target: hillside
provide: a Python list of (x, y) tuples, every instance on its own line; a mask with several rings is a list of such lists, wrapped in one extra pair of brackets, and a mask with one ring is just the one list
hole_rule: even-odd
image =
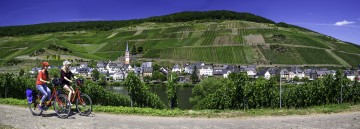
[(338, 40), (334, 38), (317, 33), (307, 29), (283, 23), (277, 24), (270, 20), (252, 14), (227, 11), (209, 11), (207, 12), (185, 12), (150, 18), (125, 21), (74, 22), (72, 23), (52, 23), (33, 25), (9, 27), (0, 27), (0, 52), (1, 64), (11, 63), (24, 59), (35, 59), (46, 60), (50, 56), (60, 55), (60, 59), (68, 58), (72, 59), (78, 57), (83, 59), (100, 60), (115, 60), (124, 55), (126, 44), (127, 41), (130, 47), (134, 46), (143, 48), (142, 58), (151, 59), (159, 59), (173, 61), (202, 61), (210, 63), (233, 64), (254, 64), (262, 66), (273, 65), (290, 65), (319, 66), (354, 67), (360, 64), (360, 46)]

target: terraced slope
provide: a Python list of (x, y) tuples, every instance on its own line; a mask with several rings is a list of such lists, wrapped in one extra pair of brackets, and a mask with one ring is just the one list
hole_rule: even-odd
[[(276, 24), (268, 23), (260, 23), (248, 21), (236, 20), (229, 20), (192, 21), (170, 23), (146, 22), (117, 28), (105, 31), (94, 30), (69, 31), (23, 36), (6, 36), (0, 37), (0, 53), (1, 63), (3, 64), (7, 61), (23, 55), (32, 55), (38, 50), (42, 49), (46, 51), (58, 51), (59, 55), (70, 55), (85, 59), (100, 60), (116, 60), (119, 56), (123, 56), (128, 41), (130, 48), (134, 46), (143, 48), (142, 58), (146, 58), (181, 61), (202, 61), (210, 63), (233, 64), (282, 65), (291, 65), (296, 64), (300, 65), (343, 66), (357, 66), (360, 62), (360, 46), (349, 43), (346, 43), (336, 39), (314, 32), (304, 29), (293, 27), (282, 27)], [(38, 59), (42, 59), (46, 58), (46, 53), (35, 54)]]

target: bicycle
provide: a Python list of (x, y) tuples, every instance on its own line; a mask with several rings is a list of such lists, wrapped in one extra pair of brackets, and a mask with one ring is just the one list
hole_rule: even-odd
[(76, 89), (75, 91), (75, 95), (70, 102), (73, 103), (75, 99), (76, 98), (77, 98), (76, 101), (76, 107), (78, 111), (80, 114), (80, 115), (84, 116), (88, 116), (92, 111), (92, 101), (90, 97), (86, 94), (85, 93), (81, 93), (81, 91), (79, 89), (80, 86), (83, 85), (83, 79), (76, 79), (75, 82)]
[(39, 116), (41, 115), (43, 111), (46, 111), (49, 107), (54, 106), (54, 110), (58, 116), (58, 117), (62, 118), (66, 118), (69, 116), (71, 109), (70, 103), (66, 96), (62, 94), (59, 93), (62, 93), (56, 90), (56, 86), (57, 86), (55, 82), (59, 80), (54, 79), (50, 85), (54, 86), (53, 87), (52, 93), (49, 101), (50, 102), (45, 104), (45, 102), (42, 103), (43, 107), (41, 108), (45, 110), (43, 110), (38, 109), (38, 105), (42, 97), (41, 93), (34, 90), (32, 93), (35, 98), (34, 97), (33, 101), (28, 103), (28, 106), (31, 112), (34, 116)]

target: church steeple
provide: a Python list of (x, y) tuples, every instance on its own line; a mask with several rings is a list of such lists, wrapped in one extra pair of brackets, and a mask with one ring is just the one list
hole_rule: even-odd
[(130, 54), (128, 48), (128, 42), (127, 42), (125, 54), (125, 64), (130, 64)]
[(130, 51), (128, 49), (128, 41), (126, 47), (126, 52)]

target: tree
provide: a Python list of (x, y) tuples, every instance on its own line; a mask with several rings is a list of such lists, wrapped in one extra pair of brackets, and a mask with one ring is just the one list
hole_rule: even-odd
[(341, 90), (342, 86), (346, 85), (344, 84), (346, 79), (345, 75), (344, 74), (341, 70), (337, 70), (336, 72), (335, 79), (334, 84), (333, 82), (332, 92), (334, 96), (338, 103), (341, 101), (340, 98)]
[(153, 71), (159, 71), (160, 70), (160, 66), (157, 64), (156, 63), (153, 67)]
[(136, 46), (134, 44), (131, 49), (131, 53), (130, 51), (131, 55), (135, 55), (137, 53)]
[(50, 77), (53, 78), (59, 78), (60, 76), (59, 77), (60, 73), (60, 69), (58, 68), (52, 68), (48, 70), (49, 74)]
[(194, 84), (200, 81), (199, 80), (199, 79), (197, 75), (197, 68), (195, 65), (192, 73), (190, 77), (190, 79), (192, 82)]
[(142, 46), (138, 46), (137, 48), (137, 52), (140, 53), (144, 52), (143, 51), (143, 47)]
[(162, 73), (158, 71), (154, 71), (152, 75), (152, 79), (150, 80), (153, 80), (157, 82), (162, 82), (167, 80), (166, 76)]
[(20, 69), (19, 74), (19, 76), (23, 76), (24, 74), (24, 70), (22, 69)]
[(300, 80), (298, 76), (295, 76), (293, 80), (294, 81), (299, 82)]
[(100, 77), (100, 79), (98, 83), (99, 85), (106, 86), (107, 85), (106, 76), (103, 74), (101, 74)]
[(177, 107), (177, 82), (178, 78), (176, 73), (171, 73), (170, 76), (170, 78), (167, 85), (167, 95), (169, 102), (170, 109), (172, 109), (176, 107)]
[(249, 79), (245, 72), (243, 72), (239, 74), (234, 73), (230, 73), (228, 78), (234, 83), (235, 87), (234, 102), (233, 106), (235, 107), (233, 108), (238, 108), (243, 107), (245, 106), (245, 102), (244, 89), (246, 84), (248, 83)]
[(149, 91), (148, 86), (146, 86), (140, 81), (139, 77), (136, 76), (134, 72), (130, 72), (127, 77), (125, 81), (125, 86), (128, 92), (132, 102), (131, 106), (136, 105), (134, 106), (145, 107), (163, 108), (165, 107), (164, 103), (162, 103), (159, 97), (154, 93), (150, 92), (150, 89)]
[(97, 67), (97, 63), (93, 60), (91, 60), (88, 65), (88, 66), (92, 68), (96, 68)]
[(143, 76), (143, 81), (147, 83), (149, 83), (151, 79), (151, 77), (149, 76), (145, 76), (144, 78)]
[(93, 81), (94, 79), (95, 81), (99, 79), (100, 76), (100, 72), (96, 69), (95, 68), (92, 72)]
[(141, 105), (141, 100), (143, 95), (141, 89), (142, 85), (140, 79), (136, 76), (134, 72), (130, 72), (127, 77), (125, 81), (125, 86), (128, 92), (132, 102), (131, 106), (135, 105), (133, 103)]

